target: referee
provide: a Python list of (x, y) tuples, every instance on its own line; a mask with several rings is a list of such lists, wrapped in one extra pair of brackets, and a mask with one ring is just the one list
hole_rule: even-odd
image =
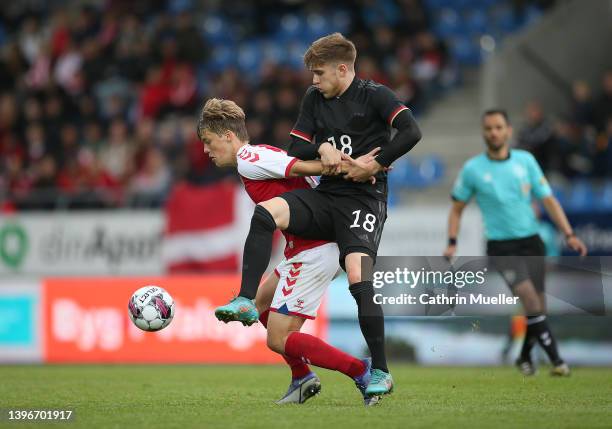
[(453, 204), (450, 211), (448, 225), (448, 245), (444, 253), (447, 258), (455, 255), (461, 214), (473, 195), (482, 213), (487, 239), (487, 254), (515, 295), (519, 297), (527, 315), (527, 330), (521, 352), (516, 364), (523, 375), (533, 375), (536, 371), (531, 359), (531, 350), (537, 341), (544, 349), (552, 364), (551, 375), (566, 376), (570, 374), (569, 366), (560, 357), (554, 337), (546, 320), (544, 289), (545, 284), (544, 245), (538, 234), (538, 224), (531, 205), (532, 196), (540, 200), (551, 218), (564, 234), (569, 247), (583, 256), (588, 252), (586, 246), (574, 233), (561, 206), (554, 196), (535, 158), (528, 152), (509, 148), (508, 143), (512, 135), (512, 128), (505, 110), (487, 110), (482, 117), (482, 131), (486, 146), (486, 151), (468, 160), (463, 166), (452, 191)]

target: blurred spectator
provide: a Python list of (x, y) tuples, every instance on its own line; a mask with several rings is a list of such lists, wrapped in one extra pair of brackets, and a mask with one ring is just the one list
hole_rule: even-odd
[(595, 126), (598, 132), (604, 132), (609, 119), (612, 117), (612, 70), (608, 70), (604, 75), (602, 81), (602, 93), (596, 101), (594, 108), (594, 116)]
[[(445, 87), (444, 75), (451, 68), (443, 42), (432, 33), (422, 0), (370, 0), (357, 2), (339, 1), (332, 9), (323, 1), (302, 2), (270, 1), (255, 5), (245, 1), (193, 3), (194, 8), (180, 2), (84, 2), (69, 0), (62, 2), (13, 2), (4, 9), (2, 28), (7, 32), (0, 50), (0, 192), (20, 209), (64, 207), (114, 207), (127, 203), (146, 207), (160, 206), (171, 183), (184, 179), (201, 185), (235, 176), (231, 171), (212, 167), (195, 133), (195, 118), (203, 99), (213, 96), (231, 99), (246, 108), (248, 131), (253, 144), (268, 144), (285, 147), (300, 107), (300, 101), (312, 78), (300, 58), (310, 41), (338, 29), (358, 44), (357, 75), (389, 85), (418, 114)], [(248, 17), (255, 17), (245, 26)]]
[(584, 127), (577, 123), (569, 121), (567, 122), (560, 122), (558, 126), (558, 145), (555, 152), (558, 152), (561, 160), (561, 171), (565, 177), (572, 179), (575, 178), (586, 178), (593, 172), (592, 150), (593, 144), (584, 131)]
[(147, 152), (144, 158), (144, 162), (142, 166), (130, 180), (128, 188), (130, 203), (131, 207), (157, 207), (161, 205), (170, 185), (171, 179), (170, 173), (163, 154), (158, 148), (151, 148)]
[[(537, 101), (531, 101), (526, 105), (525, 112), (525, 124), (518, 133), (517, 139), (518, 147), (532, 153), (539, 162), (542, 168), (546, 173), (553, 165), (553, 158), (555, 154), (555, 134), (553, 124), (545, 116), (541, 104)], [(568, 137), (569, 140), (573, 140)]]
[(573, 83), (572, 88), (572, 96), (573, 100), (572, 111), (573, 120), (582, 125), (587, 126), (594, 123), (594, 107), (591, 95), (591, 90), (588, 84), (584, 81), (578, 80)]

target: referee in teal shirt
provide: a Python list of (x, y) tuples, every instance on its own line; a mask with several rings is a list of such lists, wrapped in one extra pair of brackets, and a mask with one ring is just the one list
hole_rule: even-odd
[[(553, 366), (550, 374), (561, 376), (569, 375), (569, 368), (559, 355), (555, 340), (546, 320), (544, 295), (545, 269), (544, 263), (545, 247), (538, 233), (538, 223), (531, 204), (533, 196), (540, 200), (551, 218), (564, 234), (569, 247), (583, 256), (587, 253), (586, 246), (574, 233), (561, 206), (552, 193), (551, 189), (536, 160), (529, 152), (509, 148), (508, 144), (513, 132), (506, 111), (497, 109), (486, 111), (482, 117), (482, 130), (487, 151), (468, 160), (464, 165), (455, 183), (452, 193), (453, 203), (449, 216), (448, 235), (448, 246), (443, 254), (451, 258), (455, 253), (461, 215), (468, 202), (474, 197), (482, 213), (487, 241), (487, 254), (493, 258), (492, 262), (514, 293), (520, 298), (527, 315), (527, 331), (517, 366), (524, 375), (534, 375), (535, 371), (530, 355), (534, 344), (539, 343), (547, 354)], [(528, 258), (516, 258), (524, 255)]]

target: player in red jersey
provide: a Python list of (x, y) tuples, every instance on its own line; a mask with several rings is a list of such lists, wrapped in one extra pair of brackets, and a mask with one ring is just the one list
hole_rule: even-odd
[[(338, 270), (339, 249), (335, 243), (319, 240), (308, 240), (283, 232), (287, 243), (284, 252), (285, 258), (258, 289), (255, 304), (260, 315), (259, 319), (267, 329), (267, 344), (270, 349), (282, 355), (292, 370), (292, 381), (286, 394), (278, 403), (302, 403), (320, 391), (320, 381), (306, 363), (341, 372), (353, 379), (367, 406), (378, 402), (378, 397), (365, 397), (365, 389), (369, 381), (371, 360), (360, 360), (311, 335), (299, 332), (306, 319), (314, 319), (326, 288)], [(250, 145), (243, 110), (233, 101), (213, 98), (207, 101), (201, 112), (198, 125), (198, 136), (204, 144), (204, 150), (218, 167), (236, 167), (247, 192), (256, 204), (270, 199), (290, 190), (311, 188), (317, 185), (316, 179), (308, 176), (321, 174), (322, 166), (321, 161), (302, 161), (289, 156), (281, 149), (264, 145)], [(370, 157), (374, 155), (373, 151), (363, 157)]]

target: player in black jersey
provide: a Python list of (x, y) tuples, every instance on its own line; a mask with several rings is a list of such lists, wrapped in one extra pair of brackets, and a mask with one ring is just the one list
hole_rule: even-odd
[[(386, 169), (392, 162), (406, 153), (421, 139), (421, 133), (409, 109), (384, 85), (356, 78), (354, 67), (356, 52), (354, 44), (337, 32), (315, 41), (306, 52), (304, 59), (305, 65), (313, 74), (313, 84), (306, 92), (298, 119), (291, 133), (292, 139), (288, 154), (304, 160), (320, 158), (324, 166), (324, 173), (318, 188), (296, 190), (257, 205), (252, 220), (244, 251), (241, 289), (239, 296), (226, 305), (216, 310), (217, 318), (226, 321), (236, 320), (245, 322), (241, 315), (252, 314), (252, 301), (270, 258), (273, 231), (277, 228), (305, 238), (336, 241), (340, 250), (340, 263), (347, 273), (351, 293), (357, 302), (360, 327), (372, 355), (372, 376), (365, 393), (372, 396), (390, 393), (394, 384), (387, 368), (384, 347), (384, 318), (381, 306), (374, 303), (372, 281), (362, 281), (361, 274), (362, 261), (370, 264), (375, 261), (383, 228), (387, 215), (387, 190)], [(342, 177), (338, 176), (342, 158), (349, 162), (348, 172)], [(362, 157), (377, 147), (382, 148), (375, 159)], [(398, 130), (392, 139), (391, 128)]]

